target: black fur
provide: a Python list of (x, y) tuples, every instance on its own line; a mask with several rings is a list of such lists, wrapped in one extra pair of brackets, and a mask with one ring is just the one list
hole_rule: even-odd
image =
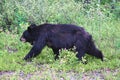
[(36, 57), (46, 45), (51, 48), (52, 48), (53, 51), (56, 56), (55, 55), (55, 59), (57, 59), (59, 54), (59, 49), (65, 48), (68, 49), (75, 47), (74, 46), (76, 47), (76, 51), (78, 52), (76, 56), (80, 61), (85, 54), (86, 53), (90, 55), (94, 56), (102, 60), (103, 62), (103, 56), (102, 52), (97, 49), (92, 39), (92, 36), (81, 27), (75, 25), (69, 24), (44, 24), (37, 26), (35, 24), (31, 24), (33, 25), (30, 25), (26, 31), (25, 30), (21, 38), (20, 39), (21, 41), (28, 42), (33, 45), (32, 49), (30, 51), (25, 57), (24, 59), (27, 60), (33, 57)]

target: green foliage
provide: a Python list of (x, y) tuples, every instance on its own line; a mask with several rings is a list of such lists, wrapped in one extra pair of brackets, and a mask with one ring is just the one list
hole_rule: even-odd
[(120, 20), (120, 2), (116, 3), (115, 5), (115, 3), (113, 4), (115, 8), (116, 9), (111, 10), (113, 11), (113, 15), (115, 16), (112, 16), (116, 19)]
[[(79, 72), (79, 71), (81, 72), (98, 69), (104, 68), (108, 68), (112, 69), (116, 68), (120, 66), (119, 59), (120, 58), (119, 54), (120, 48), (119, 44), (120, 40), (119, 33), (119, 25), (120, 25), (118, 21), (112, 21), (101, 19), (104, 21), (100, 22), (103, 24), (99, 24), (99, 21), (93, 20), (90, 21), (88, 20), (89, 23), (85, 22), (84, 23), (86, 29), (92, 34), (95, 41), (95, 42), (102, 51), (105, 57), (105, 61), (103, 62), (102, 62), (98, 59), (95, 58), (91, 56), (86, 55), (84, 59), (88, 61), (88, 63), (89, 64), (85, 65), (80, 62), (76, 60), (78, 59), (75, 57), (75, 53), (67, 50), (63, 50), (59, 52), (61, 53), (58, 60), (56, 62), (54, 59), (53, 51), (47, 47), (46, 47), (38, 57), (33, 59), (33, 62), (26, 62), (21, 59), (28, 53), (28, 52), (31, 48), (31, 46), (30, 45), (26, 43), (26, 44), (19, 41), (20, 35), (18, 35), (10, 34), (8, 30), (7, 33), (1, 32), (0, 35), (1, 40), (0, 41), (0, 50), (1, 48), (0, 55), (1, 58), (0, 63), (1, 65), (0, 70), (4, 71), (9, 70), (7, 71), (21, 70), (27, 73), (38, 70), (40, 65), (44, 64), (48, 64), (48, 66), (54, 68), (52, 69), (60, 70), (69, 71), (73, 70)], [(26, 29), (28, 24), (26, 23), (27, 24), (22, 23), (24, 24), (20, 24), (21, 27), (25, 29)], [(32, 67), (32, 69), (30, 68), (26, 68), (28, 67)], [(101, 27), (98, 26), (100, 25)], [(7, 60), (6, 58), (7, 56)], [(35, 66), (36, 65), (38, 66)]]
[[(90, 4), (83, 4), (83, 1), (77, 2), (74, 1), (76, 0), (70, 0), (72, 1), (66, 0), (61, 0), (57, 1), (49, 0), (8, 0), (1, 0), (0, 5), (1, 3), (0, 8), (1, 12), (0, 13), (0, 25), (4, 30), (4, 32), (7, 28), (10, 32), (11, 31), (19, 33), (21, 30), (21, 26), (20, 28), (19, 24), (28, 22), (31, 23), (35, 23), (39, 24), (47, 22), (52, 23), (70, 23), (79, 24), (83, 22), (81, 21), (85, 22), (81, 19), (92, 19), (97, 17), (95, 16), (100, 16), (102, 18), (107, 18), (114, 19), (119, 17), (119, 3), (114, 3), (115, 9), (114, 8), (113, 13), (109, 12), (111, 11), (111, 4), (105, 5), (100, 5), (98, 1), (93, 0)], [(114, 15), (113, 18), (110, 15)], [(106, 2), (108, 1), (103, 1)], [(109, 15), (109, 18), (108, 16)]]
[(101, 0), (101, 4), (111, 3), (113, 0)]
[[(23, 77), (21, 78), (25, 78), (25, 76), (37, 73), (37, 71), (40, 71), (39, 75), (40, 74), (45, 77), (43, 77), (39, 76), (34, 76), (34, 79), (32, 78), (30, 78), (34, 80), (35, 78), (46, 79), (51, 80), (54, 78), (51, 76), (55, 75), (57, 75), (53, 77), (56, 79), (64, 78), (66, 80), (71, 78), (69, 77), (66, 78), (65, 75), (67, 75), (71, 71), (76, 73), (79, 74), (79, 78), (77, 75), (77, 79), (82, 78), (81, 77), (83, 72), (90, 71), (106, 69), (110, 69), (113, 70), (117, 68), (119, 68), (120, 64), (119, 60), (120, 58), (119, 51), (120, 53), (120, 48), (119, 44), (120, 40), (120, 35), (119, 37), (120, 31), (119, 33), (120, 28), (119, 27), (120, 23), (119, 21), (115, 21), (107, 20), (102, 19), (101, 22), (103, 24), (99, 24), (99, 21), (93, 20), (86, 22), (84, 22), (85, 28), (92, 34), (95, 41), (95, 42), (102, 51), (105, 57), (104, 60), (104, 62), (101, 62), (100, 60), (88, 55), (85, 55), (85, 59), (88, 63), (86, 65), (77, 60), (77, 59), (75, 56), (76, 53), (66, 50), (63, 49), (60, 53), (59, 59), (55, 61), (54, 58), (53, 51), (47, 47), (45, 47), (45, 48), (40, 55), (32, 60), (32, 62), (27, 62), (22, 60), (23, 58), (28, 52), (31, 48), (31, 46), (30, 45), (26, 43), (26, 44), (19, 41), (20, 35), (16, 34), (10, 34), (9, 30), (8, 32), (7, 30), (6, 33), (2, 32), (0, 34), (0, 66), (0, 71), (13, 71), (14, 75), (8, 78), (9, 79), (20, 79), (20, 75), (19, 77), (18, 74), (22, 74), (26, 75)], [(108, 74), (103, 72), (106, 77), (103, 78), (106, 79), (110, 79), (110, 75), (111, 77), (113, 73)], [(25, 23), (19, 25), (24, 29), (26, 29), (28, 24), (29, 23), (23, 24)], [(116, 77), (111, 78), (113, 79), (118, 79), (119, 77), (119, 73), (117, 73)], [(46, 77), (44, 76), (46, 75), (49, 77)], [(5, 79), (8, 77), (4, 77)], [(101, 27), (98, 26), (100, 25)], [(64, 73), (59, 73), (62, 72)]]
[[(84, 4), (80, 2), (76, 2), (73, 0), (69, 1), (69, 0), (37, 0), (1, 0), (0, 5), (0, 11), (1, 9), (0, 16), (0, 71), (5, 72), (7, 72), (6, 71), (15, 73), (14, 75), (7, 78), (6, 76), (1, 78), (4, 80), (8, 80), (9, 79), (14, 80), (19, 79), (23, 79), (28, 75), (37, 74), (37, 71), (41, 76), (34, 76), (30, 79), (32, 80), (38, 79), (53, 80), (61, 80), (59, 79), (69, 80), (72, 78), (70, 77), (66, 77), (67, 73), (74, 72), (73, 77), (76, 72), (78, 75), (76, 79), (75, 77), (75, 80), (79, 80), (86, 71), (91, 71), (108, 69), (112, 70), (119, 69), (120, 63), (120, 54), (119, 56), (120, 48), (120, 31), (119, 24), (120, 26), (119, 15), (119, 11), (120, 11), (119, 7), (120, 3), (115, 3), (115, 9), (111, 10), (111, 5), (109, 4), (102, 5), (97, 3), (98, 2), (93, 2), (90, 4)], [(103, 62), (100, 61), (100, 60), (86, 54), (84, 58), (82, 58), (88, 62), (89, 63), (85, 65), (78, 61), (76, 57), (76, 53), (66, 50), (61, 50), (60, 53), (59, 59), (55, 61), (53, 52), (50, 48), (46, 47), (45, 47), (40, 55), (33, 59), (32, 58), (32, 62), (27, 62), (21, 59), (28, 53), (32, 46), (30, 44), (26, 43), (26, 44), (19, 41), (20, 36), (25, 29), (29, 26), (29, 22), (40, 24), (46, 22), (46, 21), (50, 23), (70, 23), (82, 26), (83, 27), (90, 33), (93, 35), (93, 39), (94, 39), (97, 46), (103, 53), (105, 57)], [(120, 72), (116, 73), (116, 76), (115, 76), (111, 78), (113, 75), (112, 71), (110, 74), (104, 72), (103, 70), (104, 78), (105, 79), (111, 79), (115, 80), (120, 78)], [(11, 31), (15, 33), (20, 33), (18, 34), (14, 34), (9, 31)], [(2, 30), (3, 28), (5, 31), (4, 33)], [(20, 76), (24, 74), (24, 77)], [(101, 79), (99, 78), (93, 78), (96, 79)]]

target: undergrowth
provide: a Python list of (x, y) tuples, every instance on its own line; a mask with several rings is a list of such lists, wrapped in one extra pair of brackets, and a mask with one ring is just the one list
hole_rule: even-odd
[[(88, 25), (88, 27), (85, 27), (87, 31), (91, 33), (92, 34), (96, 44), (103, 53), (104, 55), (104, 60), (103, 62), (100, 60), (86, 54), (85, 59), (88, 63), (86, 65), (81, 63), (82, 62), (77, 61), (77, 58), (75, 57), (75, 53), (67, 50), (62, 50), (58, 60), (55, 61), (54, 58), (53, 52), (50, 48), (46, 47), (44, 49), (40, 55), (32, 60), (32, 62), (27, 62), (23, 60), (23, 58), (28, 52), (31, 48), (32, 47), (30, 44), (26, 43), (26, 44), (19, 41), (20, 35), (16, 34), (9, 34), (9, 33), (7, 30), (6, 33), (2, 32), (0, 34), (0, 55), (0, 62), (1, 66), (0, 67), (0, 71), (12, 71), (21, 70), (27, 72), (35, 71), (40, 69), (41, 68), (37, 66), (39, 66), (42, 64), (46, 64), (50, 67), (57, 70), (71, 71), (71, 70), (79, 72), (84, 72), (86, 71), (99, 69), (106, 68), (114, 69), (119, 67), (120, 65), (120, 61), (119, 63), (120, 58), (119, 51), (120, 51), (120, 47), (119, 29), (119, 22), (109, 22), (108, 20), (108, 23), (102, 23), (100, 29), (96, 26), (93, 23), (92, 27)], [(91, 27), (94, 31), (92, 33), (91, 31)]]

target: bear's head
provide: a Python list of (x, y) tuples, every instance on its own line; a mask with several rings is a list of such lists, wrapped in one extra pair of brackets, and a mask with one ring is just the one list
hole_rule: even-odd
[(24, 31), (20, 39), (20, 41), (24, 42), (28, 42), (32, 45), (33, 45), (35, 40), (35, 35), (34, 37), (35, 33), (34, 28), (37, 26), (35, 24), (31, 24), (28, 28), (28, 29)]

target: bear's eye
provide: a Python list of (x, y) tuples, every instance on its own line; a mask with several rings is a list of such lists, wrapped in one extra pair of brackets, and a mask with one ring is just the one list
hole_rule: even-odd
[(29, 37), (30, 35), (27, 31), (24, 33), (24, 37)]
[(26, 32), (23, 34), (23, 36), (28, 42), (32, 41), (32, 37), (33, 39), (32, 35), (32, 33), (31, 35), (28, 31), (24, 31)]

